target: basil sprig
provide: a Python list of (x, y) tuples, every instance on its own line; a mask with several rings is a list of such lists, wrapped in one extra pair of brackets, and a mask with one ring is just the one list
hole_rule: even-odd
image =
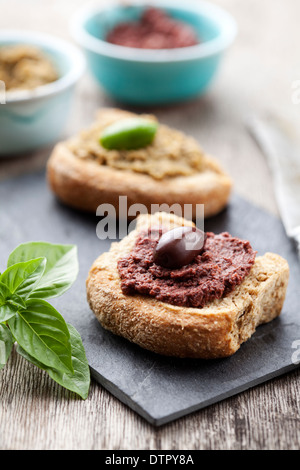
[(6, 270), (0, 276), (0, 370), (4, 367), (10, 355), (14, 343), (17, 343), (16, 351), (27, 360), (48, 373), (50, 377), (62, 386), (80, 395), (83, 399), (87, 399), (90, 383), (90, 371), (80, 335), (73, 326), (67, 323), (62, 316), (46, 299), (52, 298), (62, 295), (76, 280), (78, 273), (77, 247), (73, 245), (61, 245), (42, 242), (30, 242), (19, 245), (9, 256)]

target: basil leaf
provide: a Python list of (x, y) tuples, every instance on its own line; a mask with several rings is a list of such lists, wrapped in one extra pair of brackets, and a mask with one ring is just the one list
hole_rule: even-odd
[(0, 279), (0, 308), (6, 303), (7, 299), (8, 299), (11, 297), (11, 293), (9, 289), (6, 284), (3, 284)]
[(18, 309), (16, 306), (9, 304), (5, 304), (0, 307), (0, 323), (3, 323), (7, 321), (11, 318), (17, 313)]
[(18, 311), (13, 318), (8, 319), (8, 324), (15, 339), (26, 352), (47, 366), (55, 368), (62, 372), (69, 372), (73, 373), (73, 369), (71, 357), (71, 347), (69, 330), (65, 321), (55, 308), (45, 301), (41, 299), (28, 299), (26, 303), (27, 309)]
[(22, 309), (26, 309), (26, 305), (25, 300), (24, 300), (19, 296), (17, 294), (13, 294), (8, 300), (7, 298), (6, 304), (8, 304), (14, 307), (18, 310)]
[(11, 293), (21, 296), (26, 298), (34, 288), (35, 284), (39, 281), (45, 270), (46, 264), (46, 258), (40, 257), (29, 261), (21, 262), (17, 263), (9, 267), (1, 276), (0, 281), (7, 286)]
[(11, 353), (14, 341), (10, 331), (5, 325), (0, 325), (0, 370), (4, 367)]
[(69, 373), (63, 374), (59, 371), (49, 371), (50, 377), (64, 387), (75, 392), (79, 395), (84, 399), (86, 399), (88, 395), (90, 383), (90, 371), (85, 352), (80, 335), (76, 329), (72, 325), (68, 324), (69, 332), (70, 332), (72, 356), (72, 363), (74, 371), (74, 376)]
[(24, 357), (24, 358), (38, 367), (48, 372), (49, 376), (55, 381), (65, 388), (76, 393), (84, 399), (88, 396), (90, 384), (90, 371), (89, 367), (80, 335), (72, 325), (68, 324), (70, 334), (72, 357), (72, 362), (74, 373), (62, 373), (52, 368), (46, 367), (40, 362), (33, 358), (18, 345), (17, 346), (17, 352)]
[(18, 308), (16, 305), (11, 305), (10, 301), (11, 293), (7, 286), (4, 284), (0, 282), (0, 323), (3, 323), (7, 321), (7, 320), (15, 315)]
[(39, 282), (35, 287), (34, 291), (30, 295), (30, 297), (46, 299), (56, 297), (64, 293), (73, 283), (76, 279), (78, 272), (77, 247), (74, 245), (61, 245), (44, 242), (32, 242), (19, 245), (10, 255), (8, 261), (8, 267), (18, 262), (28, 261), (38, 257), (45, 257), (47, 261), (46, 267), (44, 273)]

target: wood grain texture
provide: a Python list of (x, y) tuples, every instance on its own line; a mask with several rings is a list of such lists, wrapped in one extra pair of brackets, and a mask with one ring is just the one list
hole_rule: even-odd
[(48, 375), (27, 362), (14, 351), (6, 368), (1, 372), (0, 391), (1, 398), (0, 413), (0, 425), (1, 449), (79, 449), (95, 450), (100, 449), (157, 449), (161, 450), (192, 449), (206, 450), (285, 449), (299, 449), (299, 370), (251, 389), (245, 392), (157, 429), (153, 427), (116, 399), (97, 384), (92, 383), (89, 398), (84, 402), (71, 393), (63, 389), (50, 379)]
[[(87, 400), (82, 401), (52, 381), (44, 372), (29, 364), (14, 351), (5, 369), (0, 372), (0, 449), (187, 449), (300, 449), (299, 370), (263, 384), (158, 429), (154, 428), (94, 382)], [(204, 149), (218, 158), (233, 178), (238, 193), (272, 212), (277, 213), (270, 172), (262, 155), (247, 133), (245, 122), (250, 113), (275, 114), (286, 120), (291, 127), (298, 129), (300, 117), (300, 106), (292, 103), (292, 82), (300, 78), (298, 44), (300, 5), (299, 0), (242, 0), (219, 0), (214, 2), (228, 9), (237, 19), (239, 30), (237, 41), (227, 55), (215, 83), (205, 96), (181, 105), (150, 109), (165, 123), (188, 132), (199, 140)], [(68, 18), (85, 0), (9, 0), (0, 0), (0, 28), (19, 28), (40, 30), (70, 39), (67, 28)], [(77, 88), (73, 112), (62, 137), (70, 135), (91, 122), (97, 107), (119, 105), (108, 98), (87, 74)], [(0, 180), (21, 173), (44, 167), (51, 148), (20, 158), (0, 160)]]

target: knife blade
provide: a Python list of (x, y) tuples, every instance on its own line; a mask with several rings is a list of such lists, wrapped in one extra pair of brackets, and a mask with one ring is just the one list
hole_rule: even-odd
[(251, 134), (267, 159), (272, 175), (275, 195), (280, 215), (287, 234), (288, 236), (296, 242), (299, 256), (300, 256), (300, 149), (297, 145), (279, 123), (273, 120), (262, 120), (255, 117), (248, 120), (248, 128)]

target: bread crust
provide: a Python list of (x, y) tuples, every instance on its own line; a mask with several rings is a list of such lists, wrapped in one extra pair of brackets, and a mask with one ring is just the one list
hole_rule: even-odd
[(134, 245), (138, 232), (153, 222), (170, 223), (170, 226), (190, 225), (192, 223), (172, 215), (161, 213), (153, 215), (143, 215), (138, 217), (136, 230), (133, 231), (119, 243), (113, 243), (109, 252), (100, 255), (92, 265), (86, 282), (88, 302), (96, 317), (104, 328), (126, 338), (142, 347), (163, 355), (171, 356), (209, 359), (230, 356), (238, 350), (243, 342), (250, 338), (258, 325), (271, 321), (280, 314), (284, 302), (289, 276), (289, 269), (287, 261), (277, 254), (267, 253), (263, 256), (257, 257), (249, 275), (234, 291), (225, 297), (214, 301), (201, 309), (176, 306), (159, 301), (154, 298), (137, 294), (132, 296), (124, 295), (121, 290), (117, 266), (118, 259), (129, 253)]
[[(127, 207), (137, 203), (145, 206), (147, 212), (151, 212), (151, 205), (154, 204), (171, 206), (178, 203), (182, 209), (185, 204), (190, 204), (192, 209), (192, 217), (196, 217), (196, 204), (205, 204), (204, 216), (208, 217), (216, 214), (226, 207), (229, 199), (232, 187), (232, 181), (214, 158), (208, 155), (204, 156), (204, 170), (189, 176), (180, 176), (157, 180), (149, 175), (126, 170), (121, 170), (99, 164), (95, 161), (76, 157), (68, 147), (67, 142), (61, 142), (55, 146), (47, 164), (47, 179), (50, 187), (60, 200), (70, 206), (84, 211), (95, 212), (99, 204), (112, 204), (116, 211), (117, 215), (124, 216), (119, 214), (119, 196), (127, 196)], [(135, 214), (129, 218), (135, 217)]]

